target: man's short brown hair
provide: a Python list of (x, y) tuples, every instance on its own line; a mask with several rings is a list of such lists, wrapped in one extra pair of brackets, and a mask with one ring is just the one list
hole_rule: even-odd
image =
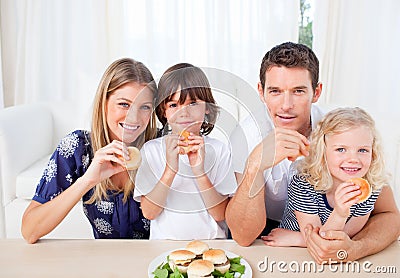
[(310, 48), (305, 45), (291, 42), (286, 42), (272, 48), (271, 50), (267, 52), (263, 58), (261, 65), (260, 72), (260, 80), (263, 90), (265, 86), (265, 74), (267, 70), (274, 66), (292, 68), (303, 68), (309, 71), (311, 78), (312, 86), (315, 90), (318, 84), (319, 74), (319, 63), (318, 59), (315, 54)]

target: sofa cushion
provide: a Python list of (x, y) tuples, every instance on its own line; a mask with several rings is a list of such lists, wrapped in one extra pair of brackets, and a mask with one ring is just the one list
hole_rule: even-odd
[(23, 199), (31, 199), (34, 195), (37, 185), (49, 160), (51, 155), (47, 155), (42, 158), (23, 171), (17, 176), (16, 181), (16, 197)]

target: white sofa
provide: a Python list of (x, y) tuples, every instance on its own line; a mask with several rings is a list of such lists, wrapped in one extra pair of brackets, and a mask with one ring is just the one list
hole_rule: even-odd
[[(81, 112), (78, 106), (70, 103), (57, 103), (41, 103), (16, 106), (0, 110), (0, 194), (1, 198), (0, 215), (0, 236), (10, 238), (20, 238), (21, 219), (24, 211), (34, 194), (38, 182), (50, 156), (61, 138), (74, 129), (87, 127), (83, 119), (88, 117)], [(45, 237), (62, 238), (93, 238), (90, 225), (83, 213), (82, 204), (78, 203), (71, 212), (57, 228)]]

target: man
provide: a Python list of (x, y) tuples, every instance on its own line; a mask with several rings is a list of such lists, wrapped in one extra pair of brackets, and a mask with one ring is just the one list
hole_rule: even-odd
[[(297, 157), (308, 155), (309, 135), (323, 115), (322, 111), (315, 105), (322, 92), (322, 84), (318, 83), (319, 63), (313, 51), (304, 45), (287, 42), (272, 48), (264, 57), (261, 65), (258, 92), (266, 108), (261, 114), (244, 120), (231, 135), (234, 165), (239, 187), (235, 195), (230, 201), (226, 210), (226, 220), (234, 239), (242, 246), (248, 246), (261, 235), (266, 235), (279, 225), (287, 197), (287, 189), (293, 170), (289, 167)], [(380, 251), (396, 240), (400, 233), (400, 214), (396, 206), (390, 187), (384, 187), (377, 201), (373, 213), (364, 229), (351, 239), (342, 231), (331, 231), (319, 234), (319, 227), (306, 226), (306, 244), (311, 255), (319, 264), (330, 259), (337, 260), (337, 250), (345, 250), (348, 255), (347, 260), (355, 260)], [(243, 145), (247, 141), (247, 148)]]

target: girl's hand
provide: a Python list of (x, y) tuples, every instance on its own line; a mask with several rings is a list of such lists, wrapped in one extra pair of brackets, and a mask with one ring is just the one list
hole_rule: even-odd
[(84, 178), (89, 181), (89, 183), (92, 187), (106, 179), (116, 174), (126, 170), (125, 166), (124, 159), (129, 159), (129, 154), (127, 148), (123, 142), (114, 140), (114, 141), (102, 148), (97, 150), (90, 165), (84, 175)]
[(196, 176), (200, 176), (204, 174), (204, 164), (205, 154), (204, 139), (202, 136), (194, 135), (192, 132), (189, 137), (190, 151), (187, 155), (193, 172)]
[(344, 182), (338, 186), (335, 192), (334, 198), (335, 202), (334, 209), (340, 216), (346, 218), (349, 216), (350, 212), (350, 207), (355, 204), (357, 203), (358, 199), (357, 197), (360, 193), (359, 186), (352, 183), (346, 182)]
[(264, 242), (265, 245), (272, 246), (296, 246), (305, 247), (305, 242), (301, 232), (289, 230), (281, 228), (275, 228), (266, 236), (261, 236), (261, 238)]
[(168, 169), (173, 171), (173, 173), (177, 173), (179, 169), (179, 154), (181, 150), (181, 143), (180, 136), (176, 134), (170, 134), (165, 136), (166, 152), (166, 161), (167, 165), (166, 166)]

